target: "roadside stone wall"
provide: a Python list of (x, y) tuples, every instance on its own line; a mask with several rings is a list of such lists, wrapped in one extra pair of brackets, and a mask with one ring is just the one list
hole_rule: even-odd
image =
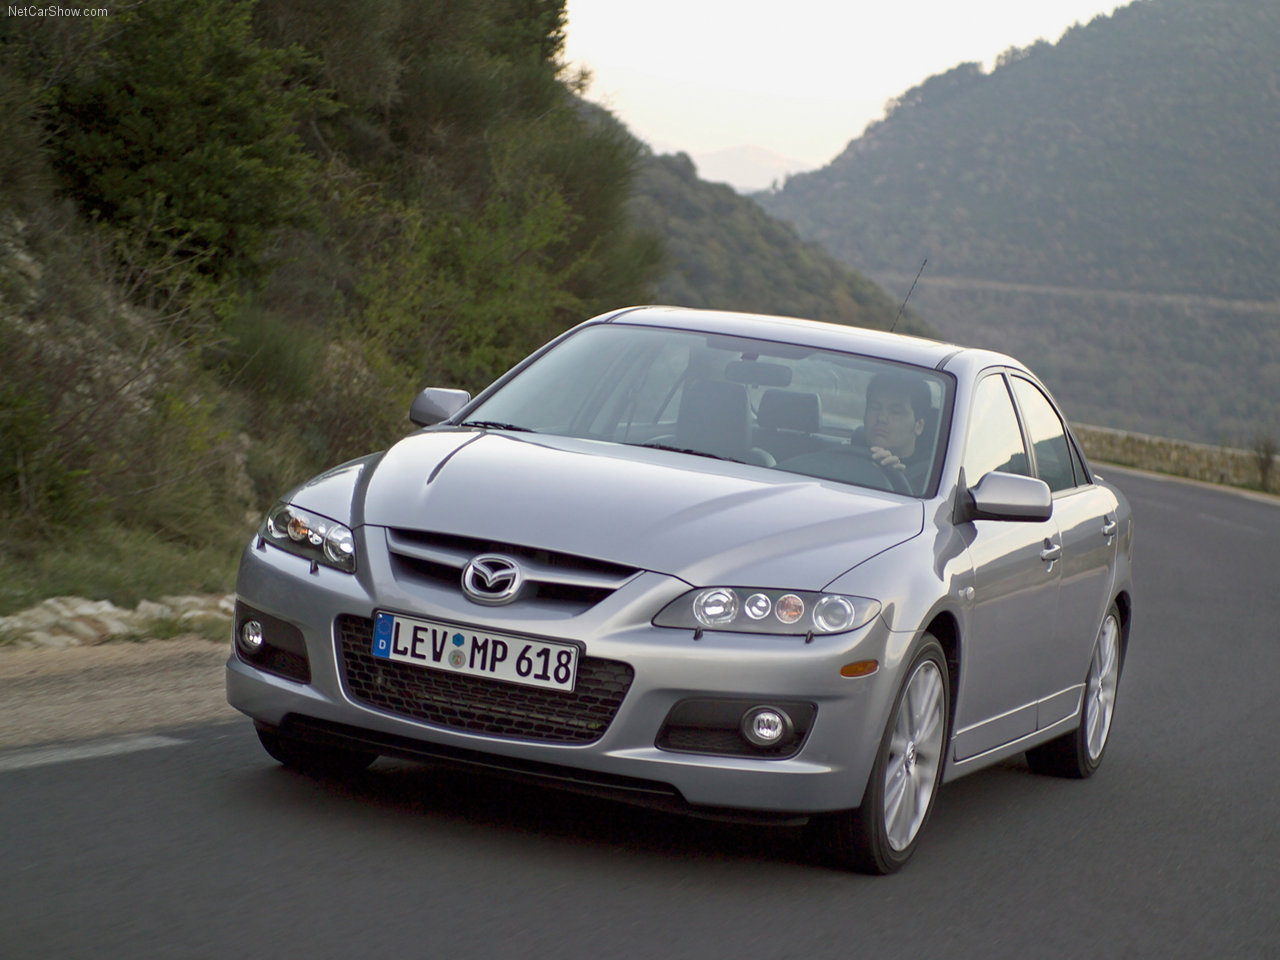
[(107, 601), (93, 601), (78, 597), (55, 597), (8, 617), (0, 617), (0, 641), (23, 647), (65, 648), (122, 640), (139, 640), (157, 636), (172, 636), (196, 632), (207, 635), (215, 631), (223, 624), (229, 641), (234, 608), (235, 594), (220, 595), (168, 596), (157, 601), (143, 600), (134, 609), (120, 608)]
[[(1249, 450), (1193, 443), (1094, 426), (1076, 425), (1072, 429), (1090, 460), (1103, 461), (1206, 482), (1256, 489), (1261, 489), (1258, 455)], [(1269, 480), (1271, 490), (1280, 485), (1280, 456), (1273, 456)]]

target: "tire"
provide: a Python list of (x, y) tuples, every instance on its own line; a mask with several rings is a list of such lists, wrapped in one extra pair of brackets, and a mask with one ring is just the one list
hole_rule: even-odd
[(1123, 663), (1120, 618), (1117, 606), (1112, 604), (1102, 622), (1095, 643), (1079, 711), (1077, 728), (1072, 731), (1026, 752), (1027, 761), (1032, 771), (1038, 774), (1077, 779), (1090, 778), (1103, 761), (1114, 714), (1117, 689)]
[(928, 634), (911, 662), (894, 702), (862, 800), (857, 809), (826, 815), (811, 822), (820, 852), (828, 862), (864, 873), (885, 875), (899, 870), (913, 854), (933, 808), (940, 783), (945, 759), (950, 711), (950, 683), (944, 651), (936, 639)]
[(338, 777), (354, 775), (368, 768), (377, 758), (377, 754), (321, 745), (284, 734), (278, 730), (255, 724), (258, 739), (265, 751), (274, 759), (286, 767), (309, 775)]

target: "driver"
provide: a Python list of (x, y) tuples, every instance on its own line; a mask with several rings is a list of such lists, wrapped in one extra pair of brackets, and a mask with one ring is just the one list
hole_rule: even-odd
[(928, 385), (921, 379), (894, 372), (883, 372), (873, 376), (867, 390), (862, 437), (855, 434), (852, 443), (864, 442), (869, 448), (872, 458), (881, 468), (903, 471), (913, 492), (921, 490), (927, 480), (932, 455), (919, 440), (932, 409), (932, 402)]
[(881, 489), (888, 483), (895, 491), (919, 495), (927, 486), (933, 458), (930, 444), (921, 440), (933, 413), (930, 388), (923, 378), (896, 371), (884, 371), (872, 377), (867, 389), (863, 424), (855, 429), (848, 444), (798, 455), (784, 460), (779, 466), (791, 472)]

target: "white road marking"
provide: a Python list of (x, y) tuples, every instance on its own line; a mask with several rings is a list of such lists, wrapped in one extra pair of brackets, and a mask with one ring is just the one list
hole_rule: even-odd
[(0, 755), (0, 772), (50, 765), (85, 759), (92, 759), (181, 745), (188, 741), (157, 735), (135, 735), (100, 741), (59, 746), (26, 749)]

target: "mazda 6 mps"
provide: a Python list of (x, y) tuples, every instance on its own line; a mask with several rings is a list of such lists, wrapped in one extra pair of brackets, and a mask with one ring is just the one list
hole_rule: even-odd
[(866, 872), (893, 872), (913, 853), (943, 782), (1024, 751), (1033, 772), (1088, 778), (1103, 761), (1130, 630), (1132, 523), (1127, 500), (1093, 472), (1048, 390), (1009, 356), (861, 329), (778, 317), (647, 307), (618, 310), (583, 323), (537, 351), (474, 398), (459, 390), (427, 388), (414, 400), (410, 418), (422, 427), (387, 450), (341, 465), (295, 488), (273, 506), (243, 555), (227, 684), (229, 703), (252, 718), (265, 751), (285, 765), (314, 773), (357, 771), (384, 755), (450, 764), (700, 815), (764, 822), (805, 823), (824, 857)]

